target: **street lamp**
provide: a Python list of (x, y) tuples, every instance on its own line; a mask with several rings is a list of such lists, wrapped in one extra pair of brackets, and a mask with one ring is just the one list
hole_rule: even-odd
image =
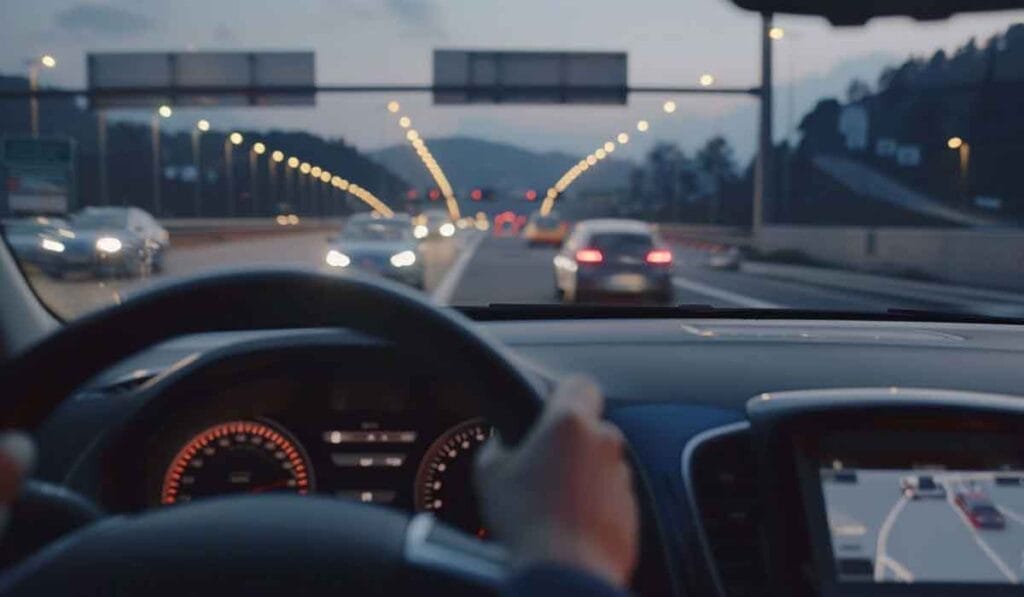
[(56, 59), (51, 55), (45, 54), (41, 56), (27, 61), (26, 62), (29, 68), (29, 85), (31, 93), (30, 98), (30, 126), (32, 137), (36, 139), (39, 135), (39, 103), (36, 94), (38, 87), (39, 71), (40, 67), (47, 68), (54, 68), (56, 65)]
[(668, 114), (674, 113), (676, 111), (677, 107), (676, 103), (670, 99), (663, 104), (663, 111)]
[(244, 140), (243, 134), (237, 132), (232, 132), (226, 138), (224, 144), (224, 152), (225, 172), (227, 191), (227, 210), (229, 218), (234, 216), (236, 199), (235, 194), (233, 155), (234, 147), (242, 144)]
[(271, 200), (271, 203), (275, 202), (280, 202), (281, 191), (278, 185), (277, 174), (278, 165), (285, 161), (285, 156), (283, 152), (279, 150), (274, 150), (270, 155), (270, 159), (267, 164), (268, 174), (268, 196)]
[(258, 191), (258, 157), (266, 152), (266, 145), (261, 142), (255, 142), (251, 148), (249, 154), (250, 192), (250, 210), (252, 216), (256, 216), (258, 211), (259, 194)]
[(715, 82), (715, 78), (712, 74), (707, 73), (700, 75), (698, 82), (703, 87), (708, 87), (712, 86)]
[(161, 198), (162, 183), (161, 160), (161, 139), (159, 122), (161, 118), (169, 118), (173, 113), (171, 108), (166, 105), (162, 105), (151, 115), (151, 143), (152, 165), (152, 181), (153, 211), (155, 216), (159, 217), (162, 211)]
[(776, 41), (783, 39), (785, 36), (785, 32), (783, 28), (779, 27), (770, 27), (768, 34), (769, 38)]
[(626, 132), (622, 132), (617, 135), (617, 140), (620, 145), (621, 145), (625, 144), (629, 142), (629, 136)]
[(645, 132), (649, 130), (649, 125), (648, 121), (644, 120), (639, 120), (637, 123), (636, 128), (638, 132)]
[(948, 139), (947, 146), (950, 149), (958, 152), (959, 162), (958, 176), (960, 201), (966, 206), (968, 202), (968, 193), (970, 150), (970, 144), (957, 135)]
[(387, 103), (387, 110), (391, 113), (397, 113), (400, 109), (400, 104), (396, 101), (393, 100)]
[(196, 172), (196, 179), (194, 189), (194, 215), (198, 218), (201, 214), (202, 190), (202, 180), (201, 147), (200, 139), (202, 134), (210, 130), (210, 122), (205, 119), (199, 119), (191, 135), (193, 160), (193, 166)]

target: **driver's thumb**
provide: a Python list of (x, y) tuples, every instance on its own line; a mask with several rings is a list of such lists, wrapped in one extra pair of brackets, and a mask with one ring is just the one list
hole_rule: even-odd
[(35, 459), (35, 450), (34, 445), (30, 437), (23, 433), (15, 431), (0, 432), (0, 534), (4, 532), (10, 513), (10, 507), (14, 502), (20, 490), (24, 479), (32, 469)]

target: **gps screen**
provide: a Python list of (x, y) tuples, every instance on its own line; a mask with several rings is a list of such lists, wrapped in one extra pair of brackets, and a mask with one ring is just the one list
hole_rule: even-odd
[(1024, 575), (1024, 470), (977, 470), (844, 468), (843, 463), (836, 461), (829, 467), (822, 467), (820, 476), (837, 578), (841, 582), (908, 583), (985, 583), (1020, 584)]

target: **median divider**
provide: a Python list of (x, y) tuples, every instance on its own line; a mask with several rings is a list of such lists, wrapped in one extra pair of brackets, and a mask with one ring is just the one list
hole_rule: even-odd
[(330, 234), (340, 230), (344, 218), (299, 218), (298, 222), (281, 224), (273, 216), (260, 218), (213, 218), (167, 219), (160, 220), (161, 225), (169, 232), (171, 246), (175, 248), (195, 247), (228, 242), (261, 238), (316, 233)]

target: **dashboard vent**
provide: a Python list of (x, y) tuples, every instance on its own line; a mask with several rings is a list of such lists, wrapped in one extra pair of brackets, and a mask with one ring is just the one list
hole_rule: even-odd
[(731, 597), (742, 597), (759, 594), (765, 586), (766, 572), (754, 457), (750, 444), (749, 427), (746, 423), (738, 423), (699, 434), (689, 443), (684, 454), (684, 470), (687, 474), (687, 488), (699, 522), (698, 533), (714, 585), (720, 595)]

